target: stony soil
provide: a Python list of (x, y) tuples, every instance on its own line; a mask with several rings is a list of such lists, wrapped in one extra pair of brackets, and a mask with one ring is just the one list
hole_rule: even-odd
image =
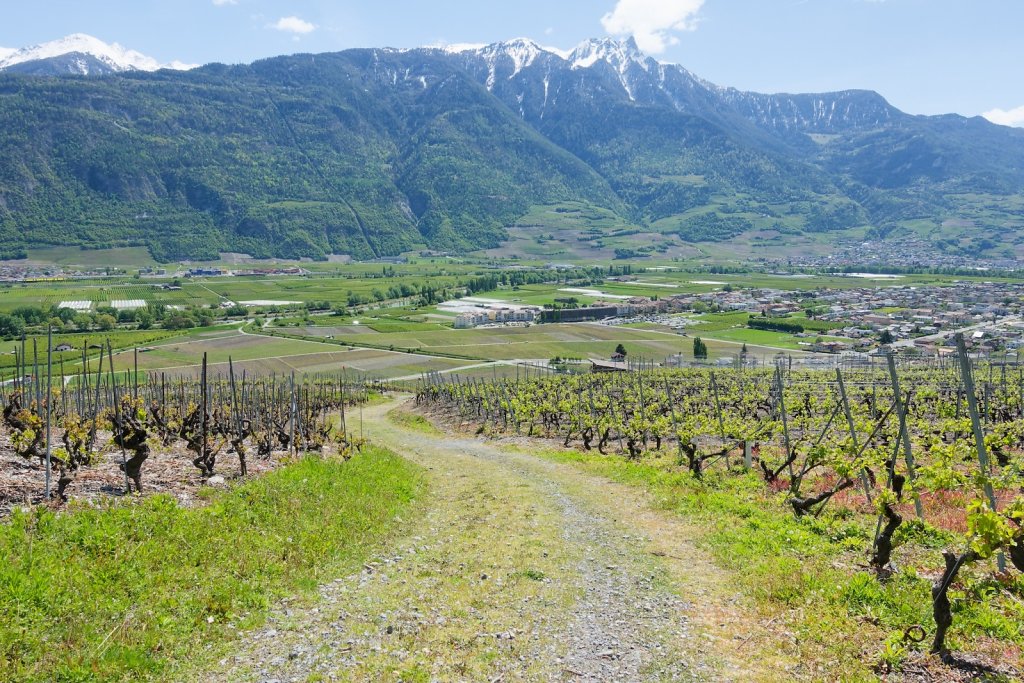
[[(182, 505), (191, 506), (197, 504), (196, 492), (204, 486), (223, 485), (240, 476), (238, 457), (226, 449), (218, 455), (217, 478), (212, 481), (204, 480), (191, 461), (194, 456), (179, 442), (168, 448), (155, 448), (143, 467), (142, 482), (144, 495), (165, 494), (172, 496)], [(0, 520), (17, 507), (26, 507), (43, 502), (45, 489), (45, 467), (37, 460), (26, 460), (15, 455), (8, 435), (4, 434), (0, 439)], [(83, 468), (66, 493), (68, 501), (62, 502), (52, 498), (49, 504), (56, 509), (62, 509), (69, 503), (85, 503), (112, 496), (121, 498), (125, 491), (125, 475), (119, 468), (122, 458), (121, 451), (111, 444), (111, 433), (100, 431), (96, 442), (106, 445), (96, 464)], [(251, 476), (258, 476), (279, 466), (287, 454), (280, 451), (270, 458), (261, 458), (251, 455), (248, 459), (248, 470)], [(54, 449), (61, 447), (60, 434), (55, 432), (53, 436)], [(58, 474), (55, 470), (52, 474), (52, 492), (56, 491)]]

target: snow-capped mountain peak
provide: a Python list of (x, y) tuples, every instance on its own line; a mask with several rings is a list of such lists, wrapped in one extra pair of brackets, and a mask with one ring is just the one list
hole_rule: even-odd
[(584, 41), (571, 50), (564, 50), (549, 46), (543, 46), (530, 38), (519, 38), (488, 44), (466, 43), (456, 43), (440, 46), (439, 49), (452, 54), (462, 54), (471, 53), (492, 61), (504, 57), (509, 58), (515, 65), (514, 71), (517, 73), (531, 64), (543, 55), (548, 54), (569, 62), (572, 69), (588, 68), (599, 62), (606, 62), (621, 72), (634, 63), (647, 68), (648, 57), (640, 50), (634, 39), (631, 37), (621, 41), (610, 38), (595, 38)]
[[(550, 46), (543, 46), (529, 38), (516, 38), (489, 44), (481, 43), (454, 43), (441, 45), (439, 49), (452, 54), (467, 53), (475, 53), (481, 55), (495, 55), (504, 54), (512, 57), (514, 61), (522, 62), (535, 60), (540, 54), (549, 53), (564, 59), (568, 58), (569, 52)], [(438, 50), (438, 45), (430, 47)], [(516, 59), (517, 54), (520, 58)]]
[(512, 78), (525, 68), (529, 67), (539, 58), (544, 55), (555, 55), (562, 59), (566, 58), (567, 54), (555, 48), (544, 47), (529, 38), (518, 38), (486, 46), (477, 52), (493, 65), (498, 58), (506, 58), (512, 61), (512, 73), (507, 77)]
[(596, 39), (590, 39), (577, 46), (567, 57), (574, 69), (588, 68), (601, 61), (607, 62), (620, 72), (633, 63), (645, 66), (647, 58), (640, 50), (634, 39), (631, 37), (624, 41), (620, 41), (608, 38)]
[(566, 60), (569, 52), (541, 45), (529, 38), (516, 38), (486, 45), (472, 44), (451, 44), (440, 47), (443, 51), (482, 60), (486, 66), (488, 74), (486, 81), (487, 89), (493, 89), (499, 78), (512, 79), (522, 71), (542, 59)]
[(434, 44), (426, 46), (426, 49), (439, 49), (446, 53), (455, 54), (470, 52), (478, 52), (489, 46), (485, 43), (451, 43), (443, 44)]
[[(144, 71), (153, 71), (163, 68), (186, 70), (196, 66), (175, 61), (167, 64), (163, 64), (152, 58), (137, 51), (128, 49), (116, 43), (109, 44), (88, 34), (77, 33), (56, 40), (15, 50), (0, 49), (0, 72), (18, 64), (43, 60), (49, 60), (71, 55), (76, 56), (85, 55), (99, 62), (106, 70), (117, 72), (137, 70)], [(79, 58), (72, 60), (69, 70), (73, 73), (88, 75), (92, 71), (89, 60)]]

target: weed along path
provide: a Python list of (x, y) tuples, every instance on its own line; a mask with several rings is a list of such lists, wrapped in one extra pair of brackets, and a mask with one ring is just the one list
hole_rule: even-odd
[(694, 547), (683, 519), (656, 511), (638, 490), (586, 474), (569, 464), (557, 463), (481, 439), (446, 435), (406, 414), (392, 402), (363, 410), (365, 436), (423, 466), (429, 493), (392, 548), (354, 574), (321, 586), (319, 600), (311, 605), (278, 607), (263, 628), (242, 637), (241, 645), (201, 680), (238, 681), (592, 681), (791, 680), (768, 629), (729, 596), (728, 578)]

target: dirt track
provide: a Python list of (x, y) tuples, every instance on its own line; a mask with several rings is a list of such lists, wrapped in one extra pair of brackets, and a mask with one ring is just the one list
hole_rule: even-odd
[(201, 680), (242, 681), (378, 680), (403, 681), (556, 681), (789, 680), (798, 676), (773, 646), (771, 634), (729, 593), (727, 575), (703, 558), (682, 518), (656, 511), (638, 490), (584, 474), (575, 468), (482, 440), (413, 431), (388, 420), (394, 402), (363, 411), (366, 436), (424, 466), (429, 492), (405, 536), (360, 572), (322, 586), (319, 603), (309, 608), (278, 607), (265, 627), (244, 637), (240, 648)]

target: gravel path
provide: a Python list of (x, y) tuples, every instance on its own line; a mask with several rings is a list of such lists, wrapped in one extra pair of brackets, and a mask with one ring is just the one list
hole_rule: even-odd
[[(684, 522), (654, 510), (637, 490), (592, 477), (572, 468), (478, 439), (433, 435), (397, 426), (386, 419), (389, 404), (364, 411), (366, 436), (424, 466), (430, 494), (393, 548), (361, 571), (321, 587), (318, 602), (276, 608), (264, 628), (243, 636), (233, 654), (196, 680), (272, 682), (354, 680), (393, 681), (612, 681), (785, 680), (783, 663), (751, 655), (765, 635), (740, 605), (720, 597), (727, 580), (694, 549)], [(752, 669), (751, 659), (766, 670)]]

